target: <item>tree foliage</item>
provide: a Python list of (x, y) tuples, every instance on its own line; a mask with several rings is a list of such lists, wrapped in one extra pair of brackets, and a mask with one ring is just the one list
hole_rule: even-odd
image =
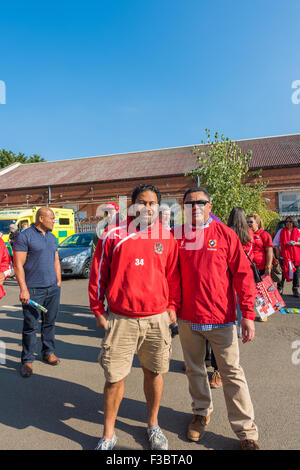
[(8, 166), (18, 162), (21, 163), (32, 163), (43, 162), (46, 160), (36, 154), (31, 155), (33, 156), (27, 156), (23, 153), (19, 152), (20, 153), (16, 154), (14, 152), (3, 149), (0, 149), (0, 168), (4, 168)]
[(242, 207), (247, 215), (252, 212), (258, 213), (262, 218), (266, 224), (270, 221), (265, 219), (273, 218), (275, 213), (269, 214), (266, 208), (266, 202), (263, 198), (262, 195), (268, 183), (262, 181), (261, 170), (249, 173), (249, 167), (252, 155), (252, 152), (243, 153), (236, 143), (216, 132), (212, 142), (210, 132), (207, 128), (206, 133), (207, 142), (202, 141), (203, 147), (194, 147), (194, 153), (198, 166), (186, 175), (197, 181), (199, 186), (205, 187), (212, 197), (213, 207), (213, 213), (225, 223), (226, 223), (231, 210), (236, 206)]

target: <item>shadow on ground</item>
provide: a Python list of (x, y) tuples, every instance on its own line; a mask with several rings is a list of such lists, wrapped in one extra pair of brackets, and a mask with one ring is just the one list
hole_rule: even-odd
[[(5, 425), (17, 429), (25, 429), (29, 427), (34, 427), (43, 431), (62, 437), (79, 444), (82, 449), (94, 449), (99, 437), (92, 436), (71, 427), (64, 421), (71, 419), (103, 425), (103, 409), (102, 394), (95, 392), (87, 387), (67, 381), (35, 374), (29, 379), (24, 379), (18, 374), (16, 363), (8, 360), (6, 367), (2, 367), (1, 376), (1, 401), (0, 422)], [(122, 419), (128, 419), (142, 423), (139, 425), (130, 425), (118, 419), (116, 423), (116, 433), (121, 430), (133, 436), (136, 442), (144, 449), (148, 449), (146, 437), (146, 404), (142, 401), (124, 398), (121, 404), (118, 417)], [(186, 441), (185, 432), (192, 415), (163, 406), (160, 410), (160, 424), (163, 429), (176, 435), (180, 441)], [(239, 442), (235, 439), (227, 438), (208, 431), (199, 444), (193, 444), (194, 448), (201, 446), (212, 449), (237, 449)], [(102, 429), (99, 425), (99, 434)]]
[[(98, 356), (100, 351), (102, 338), (104, 337), (105, 330), (96, 327), (95, 319), (90, 317), (91, 312), (89, 308), (82, 306), (61, 304), (59, 313), (56, 322), (55, 335), (56, 355), (62, 359), (90, 362), (97, 362)], [(22, 344), (23, 315), (21, 310), (15, 311), (8, 310), (2, 307), (0, 313), (3, 317), (1, 320), (1, 330), (7, 332), (13, 333), (17, 335), (17, 339), (8, 337), (1, 337), (1, 340), (5, 342), (7, 355), (20, 359)], [(97, 346), (92, 346), (85, 344), (76, 344), (67, 339), (70, 336), (99, 339)], [(174, 360), (170, 360), (170, 372), (184, 373), (182, 361)], [(135, 354), (132, 367), (140, 367), (139, 360)], [(37, 344), (37, 358), (40, 358), (39, 350), (41, 350), (41, 343), (39, 338)], [(18, 344), (18, 350), (12, 349), (8, 349), (9, 344)], [(64, 337), (65, 341), (60, 338)]]

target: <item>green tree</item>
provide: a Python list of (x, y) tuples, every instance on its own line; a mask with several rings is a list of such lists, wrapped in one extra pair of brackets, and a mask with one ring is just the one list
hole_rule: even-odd
[(226, 223), (231, 210), (235, 206), (239, 206), (243, 208), (246, 214), (253, 212), (258, 213), (267, 225), (270, 218), (274, 218), (274, 212), (269, 216), (265, 201), (262, 195), (268, 183), (262, 181), (261, 170), (249, 173), (249, 167), (252, 155), (252, 152), (243, 153), (236, 143), (216, 132), (212, 142), (210, 132), (207, 128), (206, 133), (207, 142), (202, 141), (203, 147), (194, 147), (194, 154), (199, 165), (185, 176), (191, 176), (200, 186), (205, 187), (212, 197), (213, 207), (213, 211), (216, 216)]
[(0, 168), (4, 168), (8, 166), (18, 162), (21, 163), (32, 163), (43, 162), (46, 160), (36, 154), (31, 155), (33, 156), (27, 156), (23, 153), (19, 152), (20, 153), (16, 154), (14, 152), (3, 149), (1, 150), (0, 151)]

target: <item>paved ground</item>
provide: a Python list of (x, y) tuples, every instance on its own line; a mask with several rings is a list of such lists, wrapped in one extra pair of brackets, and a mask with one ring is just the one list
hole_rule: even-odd
[[(63, 361), (57, 368), (43, 363), (38, 354), (34, 366), (34, 375), (29, 379), (20, 378), (19, 371), (21, 346), (22, 314), (18, 300), (18, 289), (15, 281), (7, 281), (6, 286), (7, 295), (2, 299), (0, 307), (0, 338), (6, 345), (6, 363), (0, 366), (1, 387), (0, 428), (0, 449), (93, 449), (102, 431), (103, 419), (102, 395), (104, 378), (97, 361), (102, 331), (95, 328), (95, 321), (88, 308), (87, 281), (81, 279), (63, 280), (61, 309), (57, 322), (56, 336), (57, 354)], [(300, 366), (292, 363), (292, 343), (300, 338), (300, 314), (284, 315), (278, 312), (265, 323), (256, 323), (256, 339), (251, 343), (241, 346), (241, 362), (247, 377), (260, 433), (260, 444), (263, 449), (300, 449), (299, 430), (299, 404)], [(185, 431), (191, 417), (187, 382), (182, 366), (182, 356), (178, 336), (173, 343), (173, 352), (170, 371), (165, 377), (165, 389), (160, 412), (160, 423), (169, 440), (169, 448), (173, 450), (238, 449), (239, 445), (228, 423), (222, 390), (213, 390), (214, 412), (208, 430), (201, 443), (192, 443), (186, 440)], [(142, 373), (136, 358), (131, 373), (127, 379), (125, 397), (122, 403), (116, 427), (118, 442), (116, 449), (148, 449), (145, 438), (146, 414), (142, 385)], [(290, 306), (300, 307), (300, 301), (288, 295), (284, 298)], [(286, 292), (292, 291), (288, 285)]]

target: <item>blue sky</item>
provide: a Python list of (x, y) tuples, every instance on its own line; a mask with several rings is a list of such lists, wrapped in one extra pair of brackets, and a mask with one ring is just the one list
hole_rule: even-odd
[(0, 48), (0, 79), (6, 84), (6, 104), (0, 104), (0, 147), (30, 155), (36, 153), (49, 160), (118, 153), (197, 144), (205, 137), (205, 127), (234, 139), (242, 139), (300, 132), (300, 105), (292, 104), (292, 82), (300, 79), (300, 0), (214, 0), (119, 0), (34, 2), (30, 1), (0, 4), (1, 39)]

